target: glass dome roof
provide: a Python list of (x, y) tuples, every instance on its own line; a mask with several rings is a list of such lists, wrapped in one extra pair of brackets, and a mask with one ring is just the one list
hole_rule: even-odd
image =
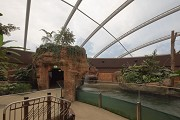
[[(31, 51), (35, 51), (38, 46), (42, 44), (41, 37), (45, 34), (39, 29), (44, 29), (48, 31), (55, 31), (59, 30), (67, 23), (67, 27), (72, 31), (75, 36), (75, 44), (85, 48), (87, 53), (88, 57), (107, 58), (126, 57), (132, 57), (148, 55), (152, 53), (156, 49), (158, 55), (165, 54), (170, 54), (170, 39), (171, 31), (173, 30), (180, 35), (180, 1), (178, 0), (108, 0), (49, 0), (31, 0), (30, 12), (28, 30), (26, 47)], [(8, 45), (24, 46), (24, 37), (27, 1), (21, 0), (0, 0), (1, 2), (0, 6), (2, 15), (0, 18), (0, 22), (4, 24), (12, 23), (16, 26), (20, 27), (20, 30), (15, 31), (11, 33), (11, 36), (4, 37), (4, 40), (16, 40), (17, 42)], [(180, 37), (177, 36), (175, 46), (176, 51), (180, 51)]]

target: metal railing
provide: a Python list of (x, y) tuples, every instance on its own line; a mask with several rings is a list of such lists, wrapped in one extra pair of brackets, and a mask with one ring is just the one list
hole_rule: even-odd
[(47, 93), (49, 94), (46, 96), (30, 99), (27, 97), (23, 98), (25, 99), (21, 101), (14, 102), (6, 106), (3, 111), (3, 120), (75, 120), (75, 116), (71, 109), (70, 108), (71, 102), (64, 99), (59, 98), (51, 96), (51, 93)]
[(63, 98), (63, 88), (60, 83), (61, 82), (56, 81), (56, 82), (60, 89), (60, 98)]

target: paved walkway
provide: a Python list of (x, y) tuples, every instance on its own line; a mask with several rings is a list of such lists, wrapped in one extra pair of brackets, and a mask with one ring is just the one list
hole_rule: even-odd
[[(112, 113), (103, 109), (90, 105), (76, 101), (72, 103), (71, 107), (75, 113), (76, 117), (76, 120), (128, 120), (118, 115)], [(10, 95), (0, 96), (0, 119), (2, 119), (3, 112), (3, 108), (7, 105), (11, 103), (11, 102), (20, 101), (24, 99), (24, 97), (35, 98), (35, 97), (46, 96), (48, 92), (51, 92), (52, 95), (58, 97), (60, 97), (60, 89), (47, 89), (49, 90), (45, 90), (28, 93), (22, 94), (16, 94)]]

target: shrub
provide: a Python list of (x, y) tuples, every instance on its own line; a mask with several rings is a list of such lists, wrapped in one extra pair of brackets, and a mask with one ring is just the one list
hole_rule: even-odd
[(123, 74), (123, 78), (127, 81), (125, 82), (138, 83), (142, 83), (157, 82), (161, 82), (164, 78), (168, 78), (170, 74), (171, 72), (172, 74), (171, 70), (168, 69), (164, 67), (159, 66), (159, 62), (155, 60), (156, 53), (154, 52), (152, 56), (148, 56), (146, 60), (143, 61), (141, 65), (137, 66), (139, 65), (130, 66), (127, 68), (125, 68), (122, 70)]
[(17, 69), (14, 75), (14, 78), (19, 81), (29, 81), (31, 77), (30, 74), (30, 69), (26, 68), (19, 68), (21, 69)]
[(7, 83), (9, 84), (0, 85), (0, 95), (4, 95), (11, 94), (19, 93), (26, 92), (31, 90), (31, 85), (30, 84), (22, 83)]

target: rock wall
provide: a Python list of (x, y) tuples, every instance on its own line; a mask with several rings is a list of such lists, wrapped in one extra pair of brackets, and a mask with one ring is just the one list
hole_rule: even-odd
[(88, 66), (86, 54), (85, 50), (82, 47), (83, 51), (84, 52), (79, 55), (75, 55), (75, 53), (70, 55), (69, 54), (67, 51), (68, 48), (67, 47), (63, 47), (61, 50), (59, 57), (55, 57), (52, 52), (47, 52), (43, 54), (42, 54), (35, 59), (34, 62), (36, 64), (37, 68), (37, 80), (39, 89), (48, 89), (49, 87), (49, 77), (48, 72), (54, 67), (52, 66), (56, 66), (59, 68), (63, 71), (64, 71), (64, 89), (65, 93), (64, 94), (68, 99), (69, 100), (75, 100), (75, 88), (77, 87), (76, 84), (78, 85), (78, 81), (79, 83), (81, 79), (88, 71), (89, 66)]

